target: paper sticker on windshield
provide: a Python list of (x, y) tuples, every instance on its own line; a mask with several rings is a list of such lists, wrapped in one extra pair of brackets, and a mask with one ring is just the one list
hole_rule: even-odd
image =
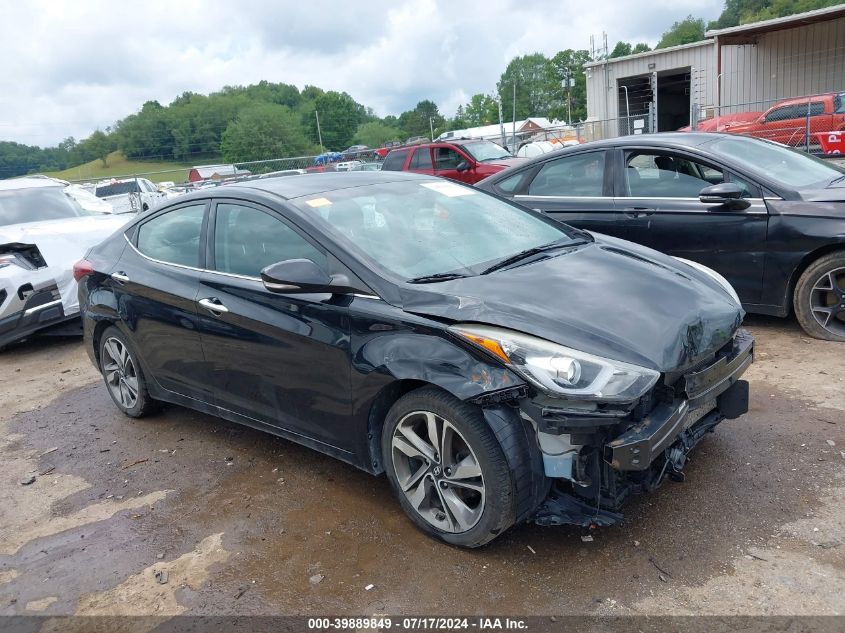
[(333, 203), (324, 197), (312, 199), (305, 202), (312, 208), (317, 208), (330, 205)]
[(443, 182), (439, 182), (421, 183), (421, 186), (432, 190), (443, 195), (450, 197), (457, 197), (477, 194), (477, 192), (469, 188), (445, 181)]

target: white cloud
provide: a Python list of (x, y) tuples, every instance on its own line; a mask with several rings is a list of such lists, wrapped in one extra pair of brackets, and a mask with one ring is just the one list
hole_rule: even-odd
[(606, 30), (610, 47), (618, 40), (655, 43), (672, 22), (692, 14), (712, 20), (721, 10), (722, 0), (657, 0), (634, 3), (604, 0), (588, 3), (572, 0), (468, 0), (462, 1), (408, 0), (391, 2), (310, 2), (161, 0), (116, 3), (97, 0), (19, 2), (0, 0), (0, 59), (5, 59), (0, 104), (0, 139), (49, 146), (70, 135), (81, 138), (139, 109), (142, 103), (153, 98), (165, 104), (186, 90), (208, 93), (224, 86), (268, 80), (345, 91), (380, 114), (398, 114), (426, 98), (434, 100), (447, 115), (476, 92), (491, 92), (508, 61), (514, 56), (536, 52), (549, 55), (566, 48), (588, 48), (591, 33), (598, 41)]

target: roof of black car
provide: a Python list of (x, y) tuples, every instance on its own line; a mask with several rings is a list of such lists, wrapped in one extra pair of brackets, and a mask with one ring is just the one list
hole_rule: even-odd
[[(396, 171), (383, 172), (379, 171), (356, 171), (352, 172), (331, 172), (307, 174), (264, 179), (226, 185), (225, 190), (248, 189), (264, 191), (289, 199), (312, 195), (319, 193), (348, 188), (365, 186), (382, 183), (413, 180), (431, 180), (433, 176)], [(225, 195), (225, 191), (218, 188), (216, 195)]]
[(662, 132), (654, 134), (632, 135), (617, 137), (610, 139), (595, 141), (579, 146), (571, 146), (571, 149), (587, 146), (610, 146), (629, 145), (633, 143), (640, 145), (662, 145), (671, 144), (690, 147), (698, 146), (714, 140), (719, 137), (729, 136), (736, 138), (737, 134), (732, 135), (721, 133), (693, 132)]

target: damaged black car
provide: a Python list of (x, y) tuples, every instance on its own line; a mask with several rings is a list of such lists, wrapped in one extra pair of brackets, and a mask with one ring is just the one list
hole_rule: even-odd
[(748, 384), (740, 378), (753, 360), (754, 339), (740, 328), (744, 313), (733, 288), (714, 270), (621, 240), (579, 230), (465, 185), (406, 173), (356, 172), (267, 179), (198, 192), (139, 218), (91, 251), (75, 266), (87, 348), (116, 406), (128, 416), (142, 417), (166, 402), (185, 406), (288, 438), (375, 474), (386, 474), (404, 511), (422, 531), (446, 542), (469, 548), (484, 545), (516, 523), (608, 525), (621, 520), (620, 509), (630, 495), (652, 490), (668, 477), (680, 480), (689, 451), (722, 421), (740, 417), (748, 409)]

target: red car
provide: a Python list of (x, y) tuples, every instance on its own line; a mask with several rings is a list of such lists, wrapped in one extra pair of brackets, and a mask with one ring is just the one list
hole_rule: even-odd
[(764, 112), (739, 113), (705, 120), (699, 123), (697, 131), (720, 131), (748, 135), (766, 139), (792, 146), (804, 145), (807, 130), (808, 112), (811, 142), (815, 142), (815, 134), (822, 132), (845, 130), (845, 93), (828, 93), (815, 96), (781, 100)]
[(514, 157), (500, 146), (490, 141), (481, 139), (466, 139), (447, 142), (437, 142), (391, 150), (383, 162), (382, 171), (407, 171), (444, 177), (469, 184), (473, 184), (491, 175), (509, 167), (523, 163), (525, 159)]

